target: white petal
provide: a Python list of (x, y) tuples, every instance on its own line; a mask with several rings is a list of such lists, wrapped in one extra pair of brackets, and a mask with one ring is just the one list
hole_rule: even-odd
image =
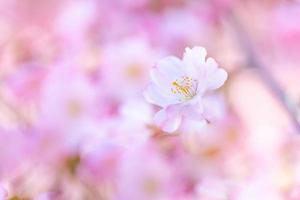
[(166, 75), (162, 74), (157, 68), (153, 68), (152, 70), (151, 68), (150, 75), (151, 79), (156, 86), (162, 90), (163, 90), (165, 94), (167, 94), (172, 95), (171, 90), (171, 83), (175, 80), (169, 79), (171, 78)]
[(168, 105), (177, 103), (177, 101), (176, 99), (172, 99), (172, 96), (168, 96), (164, 95), (163, 94), (160, 90), (159, 92), (159, 88), (153, 84), (150, 84), (147, 88), (144, 93), (144, 97), (149, 103), (157, 105), (161, 107), (164, 107)]
[(203, 115), (205, 118), (211, 122), (213, 122), (220, 119), (225, 116), (226, 110), (226, 108), (223, 97), (219, 95), (208, 95), (203, 98), (203, 104), (204, 108)]
[(208, 81), (207, 84), (207, 88), (208, 90), (212, 90), (217, 89), (222, 86), (227, 79), (228, 75), (226, 71), (224, 69), (218, 68), (220, 69), (215, 70), (215, 72), (210, 75), (209, 76), (207, 80)]
[(199, 83), (203, 85), (208, 80), (210, 75), (214, 73), (218, 68), (218, 64), (216, 62), (213, 58), (208, 58), (206, 62), (200, 64), (195, 67), (196, 69), (194, 73), (196, 73), (196, 78), (197, 78)]
[(193, 60), (198, 63), (204, 63), (205, 61), (205, 60), (207, 53), (206, 49), (203, 47), (193, 47), (192, 49), (187, 47), (185, 50), (184, 57), (183, 55), (183, 60)]
[(199, 70), (201, 70), (201, 67), (204, 63), (205, 65), (205, 60), (207, 53), (204, 47), (195, 47), (191, 49), (190, 48), (186, 48), (185, 51), (183, 58), (184, 67), (186, 71), (187, 74), (193, 77), (197, 75)]
[(166, 132), (171, 133), (177, 130), (181, 123), (182, 119), (182, 117), (175, 106), (170, 106), (170, 107), (163, 109), (156, 113), (154, 120), (155, 124), (162, 128), (162, 130)]
[(184, 116), (187, 118), (200, 121), (204, 119), (203, 113), (204, 115), (204, 110), (202, 102), (202, 99), (201, 102), (199, 102), (196, 104), (191, 105), (186, 107), (184, 111)]
[(217, 63), (213, 58), (209, 57), (206, 62), (207, 66), (206, 64), (207, 68), (207, 70), (212, 71), (216, 70), (218, 68), (218, 64)]
[(157, 69), (164, 75), (168, 77), (173, 80), (183, 75), (184, 75), (183, 66), (181, 60), (173, 56), (170, 56), (160, 60), (157, 64)]

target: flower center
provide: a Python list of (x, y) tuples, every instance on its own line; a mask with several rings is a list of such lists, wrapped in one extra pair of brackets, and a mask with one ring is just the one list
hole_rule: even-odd
[(197, 80), (195, 80), (187, 76), (184, 76), (172, 82), (171, 92), (175, 95), (177, 95), (178, 96), (180, 101), (184, 101), (192, 99), (196, 94), (197, 92)]
[(66, 103), (68, 103), (67, 106), (67, 113), (70, 117), (75, 118), (80, 116), (83, 111), (83, 107), (82, 107), (81, 103), (75, 100), (69, 100), (71, 101)]

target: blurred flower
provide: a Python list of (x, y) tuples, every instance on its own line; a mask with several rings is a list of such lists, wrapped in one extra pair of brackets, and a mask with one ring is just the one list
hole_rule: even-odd
[(90, 181), (92, 183), (98, 183), (102, 184), (107, 183), (111, 183), (115, 182), (117, 171), (118, 173), (120, 163), (124, 149), (119, 145), (113, 142), (108, 139), (102, 140), (95, 140), (92, 145), (92, 142), (87, 143), (83, 146), (81, 154), (81, 163), (79, 167), (79, 175), (86, 180)]
[(1, 186), (0, 187), (0, 200), (4, 200), (7, 198), (7, 194), (8, 195), (6, 190)]
[(39, 195), (35, 198), (33, 199), (36, 200), (51, 200), (51, 196), (50, 198), (51, 195), (47, 193), (43, 193)]
[(270, 23), (275, 24), (270, 27), (270, 34), (272, 34), (272, 38), (274, 39), (276, 44), (279, 45), (279, 50), (284, 50), (285, 55), (283, 59), (287, 60), (286, 57), (294, 58), (298, 59), (299, 57), (300, 32), (300, 26), (299, 28), (300, 18), (300, 2), (285, 2), (279, 6), (274, 9), (270, 16)]
[[(97, 120), (96, 95), (95, 89), (86, 76), (80, 72), (77, 68), (58, 65), (53, 68), (44, 81), (42, 88), (43, 88), (39, 104), (39, 114), (35, 127), (40, 145), (39, 149), (46, 152), (42, 158), (43, 161), (50, 159), (50, 160), (58, 158), (61, 161), (64, 157), (66, 153), (70, 153), (77, 150), (81, 144), (90, 137), (94, 138), (94, 135), (103, 135)], [(53, 150), (48, 151), (49, 148)]]
[(133, 150), (127, 151), (122, 161), (118, 184), (118, 194), (120, 195), (120, 199), (125, 200), (139, 199), (148, 200), (157, 200), (164, 199), (170, 195), (171, 187), (171, 174), (170, 167), (162, 155), (160, 155), (156, 148), (151, 143), (150, 145), (146, 145), (139, 148), (139, 151)]
[(107, 46), (103, 51), (102, 59), (103, 65), (101, 71), (102, 83), (100, 84), (104, 85), (104, 89), (111, 95), (115, 96), (120, 99), (121, 98), (132, 97), (139, 96), (143, 88), (147, 83), (149, 79), (148, 71), (152, 66), (154, 64), (154, 60), (158, 58), (158, 53), (154, 51), (147, 39), (134, 37), (136, 38), (129, 38), (118, 43)]
[(88, 28), (91, 24), (94, 18), (96, 8), (95, 1), (90, 0), (88, 1), (72, 1), (67, 3), (61, 13), (59, 14), (57, 18), (56, 25), (57, 31), (61, 33), (67, 38), (64, 39), (69, 39), (66, 37), (70, 37), (74, 40), (77, 35), (77, 37), (84, 33)]
[(152, 83), (148, 87), (144, 94), (147, 101), (163, 108), (155, 115), (154, 122), (166, 132), (172, 132), (176, 131), (182, 122), (183, 118), (197, 120), (199, 121), (208, 120), (205, 115), (204, 110), (203, 98), (211, 91), (217, 89), (223, 85), (227, 78), (227, 74), (225, 70), (219, 68), (218, 65), (213, 58), (208, 58), (206, 61), (206, 50), (201, 47), (194, 47), (193, 49), (188, 48), (187, 47), (182, 61), (175, 57), (168, 57), (159, 61), (156, 68), (152, 69), (151, 74)]
[(212, 200), (226, 200), (229, 198), (228, 191), (228, 184), (223, 180), (221, 180), (217, 178), (209, 177), (210, 178), (206, 178), (203, 180), (201, 182), (197, 187), (197, 191), (198, 197), (199, 199)]
[[(155, 34), (160, 34), (153, 40), (158, 40), (159, 46), (163, 45), (167, 47), (173, 52), (173, 51), (177, 53), (179, 49), (183, 48), (189, 44), (206, 44), (206, 43), (212, 35), (212, 24), (207, 20), (205, 20), (206, 15), (205, 10), (198, 12), (193, 11), (194, 6), (190, 8), (181, 9), (183, 8), (165, 10), (167, 11), (162, 14), (161, 21), (157, 21), (157, 25), (153, 31), (155, 33), (151, 35), (152, 38)], [(200, 17), (197, 13), (201, 13)], [(188, 29), (184, 27), (189, 27)]]
[(9, 177), (13, 177), (15, 176), (21, 171), (29, 165), (34, 151), (34, 142), (31, 137), (28, 136), (29, 133), (20, 132), (4, 131), (0, 130), (0, 145), (2, 149), (0, 153), (0, 160), (2, 164), (0, 166), (0, 179)]
[(113, 127), (114, 133), (110, 136), (115, 141), (123, 146), (127, 148), (133, 148), (143, 144), (146, 144), (150, 136), (150, 130), (147, 126), (151, 123), (153, 112), (152, 107), (148, 104), (140, 99), (129, 99), (123, 104), (120, 109), (120, 113), (119, 117), (115, 121)]
[(26, 65), (22, 66), (21, 65), (19, 70), (12, 74), (7, 78), (7, 85), (10, 89), (12, 93), (16, 96), (16, 100), (21, 102), (19, 103), (22, 103), (27, 102), (31, 100), (37, 100), (40, 94), (41, 90), (42, 83), (45, 76), (46, 72), (45, 68), (38, 66), (34, 64), (28, 64)]
[(50, 124), (54, 126), (66, 129), (67, 127), (77, 126), (88, 118), (92, 117), (95, 110), (94, 108), (95, 102), (95, 91), (93, 87), (86, 77), (82, 74), (74, 67), (65, 67), (58, 65), (47, 77), (44, 83), (43, 88), (43, 92), (41, 96), (41, 114), (43, 118), (43, 122)]

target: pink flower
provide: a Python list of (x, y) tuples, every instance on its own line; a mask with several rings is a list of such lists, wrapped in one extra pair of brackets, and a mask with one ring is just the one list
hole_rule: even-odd
[(120, 145), (116, 144), (108, 139), (103, 141), (99, 141), (94, 139), (93, 144), (90, 142), (86, 142), (83, 147), (81, 151), (81, 164), (79, 168), (79, 174), (82, 179), (90, 182), (95, 184), (108, 183), (115, 181), (117, 171), (119, 170), (120, 161), (124, 150)]
[(140, 148), (136, 149), (132, 149), (125, 152), (122, 161), (120, 165), (120, 171), (118, 176), (117, 188), (117, 192), (118, 200), (160, 200), (167, 199), (172, 192), (171, 182), (172, 178), (172, 167), (165, 158), (157, 151), (156, 146), (149, 142), (149, 145), (145, 145)]
[(154, 120), (155, 124), (162, 128), (163, 131), (170, 132), (176, 131), (180, 126), (183, 119), (189, 119), (202, 121), (207, 119), (204, 111), (209, 109), (205, 108), (202, 100), (209, 92), (219, 88), (223, 85), (227, 78), (227, 74), (225, 70), (219, 68), (215, 60), (211, 58), (206, 59), (206, 50), (202, 47), (195, 47), (191, 49), (187, 47), (182, 60), (172, 56), (164, 58), (158, 62), (157, 67), (152, 69), (151, 74), (152, 83), (149, 85), (144, 94), (147, 101), (163, 108), (155, 115)]
[[(102, 58), (103, 56), (103, 65), (101, 70), (102, 84), (105, 85), (104, 88), (111, 95), (123, 99), (121, 98), (135, 97), (141, 94), (141, 92), (148, 82), (149, 80), (148, 71), (154, 65), (153, 60), (157, 59), (159, 55), (152, 47), (150, 43), (146, 39), (138, 37), (128, 38), (121, 41), (117, 44), (109, 45), (104, 48)], [(122, 88), (119, 88), (121, 84)]]
[(65, 66), (59, 66), (51, 71), (45, 80), (44, 84), (42, 88), (41, 101), (40, 110), (41, 108), (41, 115), (44, 123), (53, 126), (65, 128), (70, 127), (75, 127), (78, 129), (80, 122), (87, 121), (94, 115), (95, 105), (95, 95), (96, 97), (95, 89), (86, 77), (76, 68), (71, 67), (67, 67)]

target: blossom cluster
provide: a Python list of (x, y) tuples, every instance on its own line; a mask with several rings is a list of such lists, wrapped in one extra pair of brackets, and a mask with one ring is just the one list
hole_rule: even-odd
[[(300, 142), (297, 128), (298, 106), (296, 102), (292, 113), (289, 109), (291, 104), (299, 100), (300, 28), (300, 1), (240, 0), (215, 0), (209, 1), (187, 0), (0, 0), (0, 200), (267, 200), (300, 200)], [(278, 97), (277, 87), (271, 87), (264, 75), (270, 73), (282, 88), (282, 96)], [(243, 39), (253, 47), (255, 54), (245, 48), (239, 38)], [(260, 61), (266, 64), (262, 72), (256, 65)], [(249, 38), (242, 35), (237, 20)]]

